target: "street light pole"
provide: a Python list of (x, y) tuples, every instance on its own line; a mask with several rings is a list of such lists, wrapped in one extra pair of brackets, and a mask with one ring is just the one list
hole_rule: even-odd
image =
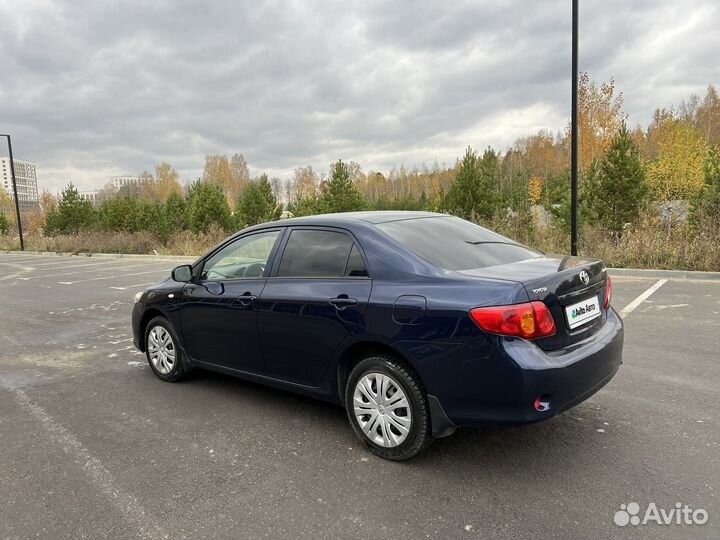
[(572, 58), (571, 62), (572, 66), (571, 119), (571, 255), (576, 256), (578, 253), (578, 8), (578, 0), (572, 0)]
[(11, 140), (10, 135), (4, 134), (0, 134), (0, 136), (6, 137), (8, 142), (8, 151), (10, 163), (13, 191), (17, 221), (20, 245), (20, 250), (24, 252), (24, 243), (18, 195), (14, 164)]

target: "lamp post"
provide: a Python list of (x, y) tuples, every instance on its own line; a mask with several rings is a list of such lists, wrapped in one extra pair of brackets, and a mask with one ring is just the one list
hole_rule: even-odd
[(578, 253), (578, 8), (578, 0), (572, 0), (572, 68), (571, 117), (571, 255), (576, 256)]
[(20, 250), (24, 251), (24, 244), (22, 227), (18, 196), (12, 149), (11, 138), (9, 134), (0, 134), (0, 136), (7, 138), (12, 182), (16, 214), (20, 245)]

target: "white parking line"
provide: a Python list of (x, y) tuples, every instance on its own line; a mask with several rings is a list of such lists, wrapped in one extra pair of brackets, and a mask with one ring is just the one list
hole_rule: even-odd
[(106, 262), (110, 263), (115, 262), (131, 262), (127, 259), (113, 258), (100, 259), (81, 256), (52, 256), (48, 257), (42, 256), (29, 256), (14, 258), (5, 257), (0, 254), (0, 264), (26, 264), (34, 267), (61, 266), (76, 263), (81, 263), (84, 261), (88, 263), (93, 263)]
[(110, 276), (105, 276), (73, 281), (67, 281), (57, 282), (58, 284), (67, 285), (73, 285), (79, 283), (109, 279), (118, 279), (123, 278), (128, 276), (132, 276), (148, 274), (159, 274), (164, 272), (164, 270), (154, 270), (150, 271)]
[(151, 285), (157, 282), (154, 281), (152, 282), (144, 283), (132, 285), (124, 286), (112, 286), (108, 287), (111, 289), (118, 290), (124, 290), (132, 288), (136, 288)]
[[(107, 261), (90, 263), (70, 264), (71, 265), (66, 264), (51, 268), (40, 268), (40, 270), (47, 270), (54, 271), (52, 270), (71, 268), (92, 267), (102, 265), (117, 264), (117, 261), (113, 260)], [(33, 268), (38, 268), (42, 265), (27, 265)], [(54, 265), (58, 263), (49, 263)], [(69, 262), (74, 262), (73, 260)]]
[(39, 424), (50, 440), (59, 446), (79, 467), (93, 486), (97, 487), (112, 506), (130, 523), (135, 527), (139, 537), (150, 539), (168, 538), (168, 533), (159, 524), (157, 518), (144, 508), (138, 500), (129, 492), (125, 491), (99, 459), (92, 455), (71, 432), (47, 413), (42, 407), (31, 401), (28, 395), (19, 388), (16, 392), (16, 400)]
[(58, 258), (58, 256), (52, 255), (43, 255), (21, 254), (0, 254), (0, 259), (6, 260), (19, 259), (43, 259)]
[(31, 266), (24, 263), (16, 263), (4, 262), (0, 262), (0, 266), (8, 266), (18, 268), (24, 268), (22, 269), (32, 268)]
[[(96, 263), (100, 264), (101, 262), (96, 259), (93, 259), (85, 257), (75, 257), (71, 258), (67, 258), (64, 260), (54, 260), (50, 262), (44, 262), (31, 265), (35, 267), (58, 266), (62, 266), (71, 263), (86, 261), (88, 263)], [(115, 263), (119, 262), (118, 259), (112, 259), (108, 258), (108, 259), (102, 261), (102, 263)]]
[(641, 294), (629, 304), (621, 310), (620, 314), (623, 318), (628, 315), (655, 292), (663, 285), (669, 280), (666, 279), (661, 279)]
[(32, 257), (10, 258), (0, 256), (0, 264), (29, 264), (30, 262), (43, 261), (48, 261), (49, 259), (42, 257)]
[[(122, 269), (148, 267), (147, 263), (143, 264), (138, 264), (122, 266), (113, 267), (105, 269), (99, 268), (94, 268), (90, 270), (78, 270), (71, 272), (67, 272), (54, 274), (44, 275), (35, 275), (24, 277), (19, 277), (18, 279), (26, 281), (29, 280), (63, 276), (70, 275), (74, 275), (79, 273), (88, 272), (99, 272), (109, 270), (117, 270)], [(164, 270), (164, 268), (156, 270), (160, 272)], [(112, 276), (115, 277), (122, 277), (122, 275)], [(132, 273), (127, 275), (133, 275)]]

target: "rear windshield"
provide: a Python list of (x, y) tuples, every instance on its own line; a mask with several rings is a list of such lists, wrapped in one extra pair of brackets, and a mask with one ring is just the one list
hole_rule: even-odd
[(377, 224), (378, 228), (392, 238), (405, 246), (419, 256), (438, 267), (454, 271), (467, 270), (511, 263), (539, 257), (540, 253), (518, 244), (507, 238), (492, 232), (482, 227), (456, 217), (446, 216), (434, 218), (423, 218), (394, 221)]

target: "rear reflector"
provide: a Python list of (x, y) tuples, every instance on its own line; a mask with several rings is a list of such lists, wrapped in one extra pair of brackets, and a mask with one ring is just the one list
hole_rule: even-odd
[(612, 284), (611, 279), (609, 275), (607, 275), (606, 284), (606, 289), (605, 298), (603, 306), (606, 311), (609, 308), (611, 300), (612, 294)]
[(547, 412), (550, 408), (550, 399), (546, 396), (540, 396), (535, 400), (534, 405), (535, 410), (539, 412)]
[(470, 310), (470, 315), (474, 322), (482, 329), (490, 333), (531, 339), (551, 336), (557, 333), (553, 317), (546, 305), (540, 301), (534, 301), (529, 303), (512, 305), (477, 308)]

